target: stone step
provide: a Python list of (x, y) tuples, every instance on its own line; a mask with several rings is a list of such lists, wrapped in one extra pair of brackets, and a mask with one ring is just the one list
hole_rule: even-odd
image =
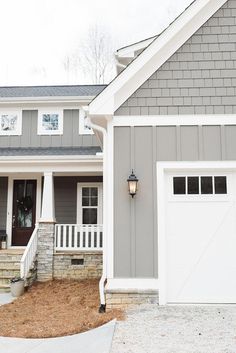
[(0, 270), (4, 269), (9, 270), (16, 270), (20, 268), (20, 263), (18, 262), (0, 262)]
[(0, 261), (16, 261), (16, 262), (20, 261), (22, 257), (21, 255), (7, 254), (0, 254)]
[(4, 285), (5, 284), (0, 284), (0, 293), (10, 292), (10, 284)]
[(1, 269), (0, 267), (0, 277), (2, 276), (6, 276), (11, 277), (9, 278), (15, 277), (20, 275), (20, 271), (19, 266), (18, 268), (6, 269)]
[(10, 285), (10, 281), (14, 276), (15, 275), (11, 276), (13, 275), (8, 276), (10, 275), (3, 276), (5, 275), (0, 275), (0, 286), (3, 285), (8, 285), (8, 286)]

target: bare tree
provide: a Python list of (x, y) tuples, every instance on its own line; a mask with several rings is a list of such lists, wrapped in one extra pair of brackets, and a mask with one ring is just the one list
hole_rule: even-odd
[(115, 66), (114, 51), (110, 34), (103, 28), (97, 26), (99, 25), (95, 25), (90, 27), (87, 35), (77, 48), (70, 54), (66, 55), (62, 63), (68, 83), (74, 82), (100, 84), (107, 83), (115, 76)]
[(114, 51), (111, 37), (108, 32), (97, 25), (93, 25), (95, 26), (90, 27), (87, 37), (80, 46), (79, 51), (79, 61), (80, 69), (82, 69), (84, 76), (90, 81), (95, 84), (101, 84), (109, 82), (113, 77), (115, 73)]

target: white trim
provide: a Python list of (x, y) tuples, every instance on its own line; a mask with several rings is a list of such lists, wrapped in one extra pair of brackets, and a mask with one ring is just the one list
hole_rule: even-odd
[[(18, 109), (10, 109), (4, 108), (6, 109), (1, 108), (3, 109), (0, 109), (0, 120), (3, 115), (17, 115), (17, 120), (16, 129), (14, 130), (1, 130), (1, 125), (0, 127), (0, 136), (18, 136), (22, 135), (22, 110)], [(0, 123), (1, 124), (1, 121)]]
[(97, 208), (98, 212), (97, 217), (97, 224), (103, 224), (102, 219), (103, 221), (103, 183), (93, 182), (86, 183), (84, 182), (82, 183), (78, 182), (77, 185), (77, 213), (76, 211), (77, 217), (77, 224), (83, 224), (82, 219), (82, 188), (85, 187), (97, 187), (98, 189), (98, 204)]
[(159, 280), (154, 278), (113, 278), (115, 279), (107, 278), (106, 290), (127, 290), (125, 291), (132, 290), (137, 291), (154, 290), (158, 290), (159, 288)]
[[(7, 242), (7, 248), (11, 247), (12, 239), (12, 223), (13, 201), (13, 190), (14, 180), (36, 180), (37, 182), (36, 197), (36, 216), (35, 223), (37, 223), (40, 217), (41, 204), (41, 200), (42, 180), (41, 175), (30, 175), (24, 174), (20, 175), (18, 174), (14, 174), (9, 176), (8, 177), (8, 186), (7, 207), (7, 220), (6, 224)], [(15, 246), (12, 248), (21, 248), (19, 247), (15, 247)]]
[(112, 115), (144, 82), (168, 60), (216, 11), (228, 0), (196, 0), (158, 37), (123, 71), (111, 82), (109, 86), (102, 91), (89, 105), (89, 109), (91, 116), (96, 115)]
[(109, 121), (107, 125), (107, 172), (106, 170), (107, 176), (107, 214), (108, 212), (107, 219), (107, 276), (109, 278), (114, 278), (114, 129), (111, 121)]
[(113, 121), (113, 126), (181, 126), (204, 125), (236, 125), (236, 114), (223, 115), (177, 115), (143, 116), (114, 116)]
[(80, 109), (79, 112), (79, 134), (82, 135), (93, 135), (94, 133), (92, 129), (87, 126), (86, 127), (85, 121), (86, 117), (86, 113), (84, 109)]
[(47, 171), (49, 172), (44, 172), (44, 181), (43, 186), (42, 201), (41, 216), (39, 222), (54, 223), (56, 222), (55, 215), (55, 206), (54, 185), (54, 176), (52, 171)]
[(154, 39), (159, 35), (157, 35), (150, 38), (145, 39), (127, 46), (119, 49), (115, 52), (115, 56), (116, 54), (117, 58), (121, 58), (134, 57), (136, 52), (141, 49), (146, 48), (150, 43), (154, 41)]
[[(63, 133), (63, 110), (61, 109), (55, 108), (40, 108), (38, 111), (38, 125), (37, 134), (40, 135), (62, 135)], [(56, 130), (46, 130), (44, 126), (43, 127), (43, 123), (42, 118), (43, 120), (43, 115), (51, 115), (53, 114), (58, 115), (58, 129)]]
[(212, 173), (236, 171), (236, 161), (218, 161), (214, 162), (210, 161), (206, 161), (202, 162), (157, 162), (157, 211), (158, 245), (158, 267), (159, 289), (159, 304), (163, 305), (167, 304), (167, 257), (166, 240), (165, 217), (165, 197), (166, 193), (165, 186), (165, 172), (177, 172), (186, 170), (191, 171), (196, 171), (201, 172), (206, 170)]
[(0, 105), (3, 104), (30, 104), (42, 104), (47, 103), (51, 104), (64, 103), (88, 103), (96, 96), (52, 96), (39, 97), (33, 96), (35, 97), (1, 97), (0, 100)]
[(18, 159), (13, 158), (9, 159), (0, 160), (0, 174), (8, 176), (8, 173), (37, 173), (48, 172), (52, 171), (56, 173), (103, 173), (103, 162), (101, 158), (97, 158), (94, 156), (90, 159), (81, 160), (77, 160), (75, 155), (74, 158), (68, 160), (63, 158), (58, 160), (52, 159), (35, 159), (35, 160), (26, 158)]

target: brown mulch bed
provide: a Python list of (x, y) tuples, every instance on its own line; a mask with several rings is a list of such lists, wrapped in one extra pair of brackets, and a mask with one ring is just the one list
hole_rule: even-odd
[(124, 319), (124, 313), (120, 310), (110, 310), (103, 314), (98, 314), (99, 303), (98, 280), (85, 280), (81, 281), (67, 280), (55, 280), (42, 283), (36, 283), (22, 296), (10, 304), (4, 305), (0, 307), (0, 336), (14, 337), (37, 338), (55, 337), (74, 334), (86, 331), (104, 324), (115, 318), (119, 320)]

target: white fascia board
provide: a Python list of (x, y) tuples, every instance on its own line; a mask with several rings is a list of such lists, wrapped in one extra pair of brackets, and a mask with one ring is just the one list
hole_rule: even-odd
[(214, 115), (175, 115), (141, 116), (114, 116), (113, 121), (113, 126), (180, 126), (213, 125), (236, 125), (236, 115), (231, 114), (225, 115), (216, 114)]
[(58, 161), (66, 163), (76, 162), (77, 163), (81, 163), (90, 162), (95, 160), (96, 162), (98, 161), (102, 162), (103, 158), (102, 159), (102, 155), (96, 155), (98, 154), (94, 155), (66, 155), (60, 156), (62, 155), (48, 156), (44, 156), (40, 155), (36, 156), (0, 156), (0, 163), (3, 162), (9, 161), (10, 162), (22, 161), (27, 163), (31, 162), (35, 163), (40, 162), (57, 163)]
[(19, 175), (22, 173), (38, 173), (42, 174), (44, 172), (69, 173), (102, 173), (103, 169), (103, 164), (101, 159), (79, 160), (46, 160), (24, 160), (20, 159), (4, 160), (0, 159), (0, 175), (8, 175), (8, 173), (18, 173)]
[(1, 97), (0, 100), (0, 104), (17, 104), (15, 103), (26, 104), (31, 103), (31, 104), (52, 103), (85, 103), (83, 102), (89, 103), (96, 96), (46, 96), (44, 97)]
[(115, 54), (118, 58), (123, 57), (134, 57), (135, 52), (139, 50), (147, 47), (157, 36), (153, 36), (153, 37), (146, 39), (136, 43), (134, 43), (130, 45), (123, 48), (117, 50)]
[(169, 59), (195, 32), (221, 7), (225, 4), (227, 0), (197, 0), (188, 8), (157, 38), (119, 75), (111, 82), (109, 86), (102, 91), (90, 104), (89, 109), (90, 114), (107, 115), (112, 115), (145, 81)]

